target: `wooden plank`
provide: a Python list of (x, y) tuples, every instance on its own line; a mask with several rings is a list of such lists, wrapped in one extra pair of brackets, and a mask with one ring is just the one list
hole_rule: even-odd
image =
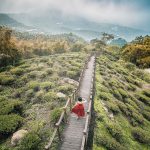
[[(91, 107), (92, 104), (90, 95), (92, 95), (93, 89), (92, 91), (91, 87), (93, 88), (94, 79), (94, 75), (93, 72), (95, 69), (94, 65), (95, 61), (94, 57), (93, 56), (89, 61), (85, 67), (86, 70), (82, 72), (80, 79), (81, 82), (78, 84), (80, 84), (80, 88), (78, 91), (80, 96), (86, 98), (86, 99), (90, 99), (85, 106), (85, 111), (88, 111), (89, 113), (90, 114), (85, 117), (87, 118), (76, 120), (71, 114), (69, 117), (69, 123), (66, 127), (63, 134), (63, 142), (60, 148), (60, 150), (81, 150), (81, 146), (82, 146), (82, 150), (84, 150), (84, 146), (86, 142), (86, 136), (83, 135), (83, 131), (87, 132), (88, 128), (89, 121), (90, 117)], [(92, 86), (91, 84), (92, 82)], [(87, 66), (89, 67), (86, 67)]]

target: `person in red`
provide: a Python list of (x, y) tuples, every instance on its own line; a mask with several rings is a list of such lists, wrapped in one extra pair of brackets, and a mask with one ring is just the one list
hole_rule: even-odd
[(74, 107), (73, 107), (71, 112), (76, 114), (77, 115), (77, 119), (81, 118), (79, 117), (84, 117), (85, 116), (85, 112), (83, 103), (87, 101), (83, 99), (84, 98), (79, 97), (77, 102), (76, 103)]

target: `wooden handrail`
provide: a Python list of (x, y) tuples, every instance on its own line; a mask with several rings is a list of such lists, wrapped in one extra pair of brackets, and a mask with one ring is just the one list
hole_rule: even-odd
[(57, 132), (57, 128), (56, 127), (53, 133), (52, 137), (50, 141), (45, 147), (45, 149), (49, 149), (49, 148), (51, 145)]
[(49, 149), (51, 146), (53, 142), (57, 132), (58, 132), (59, 139), (61, 139), (60, 136), (59, 127), (66, 113), (67, 108), (70, 102), (70, 112), (72, 108), (71, 109), (72, 105), (71, 107), (72, 103), (72, 98), (74, 101), (76, 94), (78, 94), (81, 84), (81, 82), (83, 78), (84, 72), (90, 59), (92, 55), (92, 53), (87, 59), (85, 62), (84, 66), (83, 66), (78, 82), (79, 80), (79, 83), (78, 88), (74, 90), (73, 94), (69, 97), (64, 107), (63, 108), (63, 112), (62, 112), (60, 117), (58, 121), (55, 125), (55, 128), (52, 136), (49, 143), (45, 146), (45, 149)]

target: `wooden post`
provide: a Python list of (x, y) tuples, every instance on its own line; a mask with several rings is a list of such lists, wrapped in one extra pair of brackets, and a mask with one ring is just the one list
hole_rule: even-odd
[(57, 126), (57, 131), (59, 140), (62, 141), (61, 137), (60, 132), (59, 126)]
[(62, 108), (64, 109), (64, 122), (67, 122), (67, 116), (66, 107)]
[(71, 97), (69, 101), (70, 105), (70, 112), (72, 109), (72, 101)]

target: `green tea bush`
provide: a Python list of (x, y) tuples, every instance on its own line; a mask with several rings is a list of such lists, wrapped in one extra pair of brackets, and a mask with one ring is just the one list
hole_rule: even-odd
[(5, 101), (1, 101), (0, 104), (1, 108), (0, 111), (0, 115), (3, 115), (13, 113), (21, 113), (22, 111), (22, 105), (23, 103), (21, 101), (17, 100), (3, 100)]
[(132, 114), (132, 118), (139, 124), (144, 124), (144, 119), (142, 115), (140, 114), (138, 114), (134, 112)]
[(54, 87), (54, 83), (50, 82), (41, 82), (40, 85), (40, 87), (47, 91), (48, 91)]
[(142, 113), (142, 114), (144, 117), (145, 118), (149, 121), (150, 121), (150, 112), (144, 110)]
[(127, 116), (130, 115), (130, 111), (129, 113), (127, 106), (122, 102), (118, 101), (117, 102), (119, 108), (122, 112), (124, 114)]
[(138, 77), (143, 80), (149, 83), (150, 83), (150, 78), (149, 73), (146, 73), (142, 71), (144, 70), (136, 69), (133, 73)]
[(53, 109), (50, 113), (50, 121), (54, 123), (56, 123), (58, 120), (62, 112), (62, 109), (58, 108)]
[(125, 66), (129, 71), (134, 71), (136, 68), (136, 66), (132, 63), (126, 63)]
[(27, 74), (28, 78), (35, 79), (39, 73), (37, 72), (39, 71), (33, 71)]
[(12, 85), (13, 84), (15, 80), (14, 76), (10, 75), (2, 74), (0, 74), (0, 84), (3, 85)]
[(52, 75), (54, 71), (54, 69), (50, 68), (49, 67), (46, 71), (46, 72), (48, 75)]
[(37, 133), (33, 132), (29, 133), (28, 133), (22, 140), (19, 147), (19, 150), (39, 150), (40, 149), (40, 145), (41, 139)]
[(114, 97), (118, 99), (118, 100), (122, 100), (122, 97), (119, 91), (117, 90), (113, 90), (112, 95), (113, 93)]
[(39, 91), (40, 89), (40, 85), (38, 81), (31, 81), (28, 83), (28, 87), (29, 89), (33, 89), (35, 91)]
[(100, 92), (98, 96), (100, 99), (108, 101), (112, 99), (113, 98), (111, 94), (109, 93), (104, 92)]
[(126, 98), (128, 98), (128, 94), (127, 91), (124, 90), (120, 88), (118, 90), (120, 94), (121, 94), (123, 99)]
[(68, 95), (69, 94), (73, 91), (74, 87), (72, 85), (66, 84), (64, 85), (62, 85), (58, 87), (58, 91)]
[(107, 101), (107, 105), (108, 109), (112, 111), (114, 115), (115, 114), (118, 114), (120, 111), (119, 107), (117, 106), (115, 101), (110, 102), (112, 101)]
[(34, 97), (34, 93), (33, 89), (30, 89), (25, 92), (25, 96), (28, 98), (30, 98)]
[(136, 86), (130, 83), (129, 82), (127, 89), (128, 90), (132, 91), (136, 91), (137, 87), (136, 89)]
[(79, 77), (80, 73), (81, 72), (72, 71), (68, 71), (66, 75), (68, 77), (72, 79), (77, 79)]
[(106, 127), (109, 132), (112, 136), (113, 137), (120, 143), (123, 143), (124, 138), (123, 140), (123, 134), (122, 130), (119, 125), (112, 123), (110, 123), (106, 125)]
[(49, 92), (45, 94), (43, 98), (43, 100), (47, 102), (51, 102), (57, 100), (58, 98), (55, 92)]
[(114, 139), (106, 135), (102, 135), (100, 134), (96, 136), (95, 141), (97, 145), (101, 146), (101, 145), (105, 147), (106, 149), (111, 150), (125, 150), (127, 149)]
[(137, 93), (136, 95), (137, 99), (141, 101), (147, 105), (149, 105), (150, 107), (150, 98), (140, 93)]
[(43, 100), (44, 98), (44, 94), (46, 94), (42, 91), (39, 91), (35, 94), (36, 102), (39, 102)]
[(22, 117), (18, 116), (20, 115), (15, 114), (12, 114), (8, 115), (0, 115), (0, 135), (7, 135), (14, 132), (19, 126), (20, 128), (20, 124), (21, 125), (23, 120)]
[(148, 97), (150, 97), (150, 90), (146, 89), (142, 91), (142, 95), (143, 94)]
[(18, 68), (20, 67), (16, 68), (18, 67), (11, 69), (10, 71), (11, 73), (19, 76), (23, 74), (25, 70), (26, 69)]
[(138, 128), (136, 128), (132, 130), (132, 134), (135, 139), (136, 140), (141, 143), (145, 144), (150, 145), (150, 137), (148, 132), (144, 131), (145, 130)]
[(63, 77), (67, 75), (67, 69), (64, 69), (60, 70), (58, 74), (59, 74), (60, 77)]

